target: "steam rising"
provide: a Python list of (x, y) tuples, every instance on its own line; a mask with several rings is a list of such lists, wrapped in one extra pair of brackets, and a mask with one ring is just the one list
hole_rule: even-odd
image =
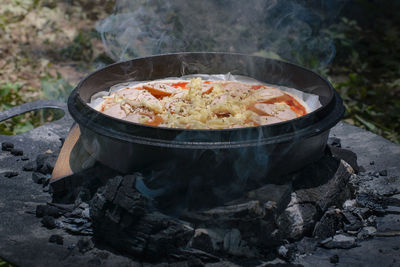
[(331, 23), (346, 0), (311, 1), (289, 0), (285, 1), (269, 0), (254, 0), (250, 1), (230, 0), (210, 0), (196, 1), (176, 0), (172, 1), (164, 0), (117, 0), (113, 14), (97, 24), (97, 29), (101, 35), (108, 54), (116, 61), (137, 57), (173, 52), (215, 51), (226, 52), (236, 52), (280, 58), (305, 65), (316, 67), (326, 66), (333, 58), (336, 51), (332, 41), (324, 29)]
[[(198, 1), (176, 0), (117, 0), (113, 14), (97, 24), (97, 29), (100, 33), (109, 56), (117, 61), (138, 57), (175, 52), (235, 52), (283, 59), (315, 68), (323, 67), (331, 61), (335, 54), (335, 48), (325, 29), (333, 20), (346, 0), (307, 1), (297, 0), (252, 0), (248, 1), (232, 0), (206, 0)], [(246, 190), (256, 187), (265, 182), (271, 182), (273, 177), (262, 177), (278, 160), (272, 156), (276, 149), (274, 145), (265, 146), (261, 146), (232, 149), (213, 149), (195, 150), (182, 157), (195, 164), (189, 166), (187, 161), (179, 162), (172, 156), (168, 160), (156, 162), (147, 170), (143, 170), (144, 178), (136, 184), (137, 189), (149, 198), (154, 200), (163, 208), (174, 209), (170, 212), (220, 204), (239, 196)], [(294, 151), (301, 154), (297, 141), (293, 139), (290, 143), (280, 146), (280, 154), (289, 159), (297, 155), (288, 155)], [(197, 140), (207, 140), (208, 136), (202, 136), (201, 132), (196, 134), (183, 132), (176, 140), (187, 140), (186, 134)], [(265, 133), (260, 130), (258, 140), (263, 139)], [(294, 131), (292, 124), (288, 124), (288, 132)], [(254, 136), (250, 135), (245, 140), (254, 140)], [(201, 171), (193, 173), (194, 168)], [(281, 171), (287, 166), (280, 166)], [(181, 62), (184, 67), (186, 62)]]

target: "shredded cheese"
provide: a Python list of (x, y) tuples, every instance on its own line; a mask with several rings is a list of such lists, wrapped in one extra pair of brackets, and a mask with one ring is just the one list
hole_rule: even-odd
[[(110, 115), (112, 115), (110, 107), (114, 105), (120, 105), (126, 116), (124, 119), (140, 123), (151, 123), (160, 122), (159, 126), (178, 128), (211, 129), (218, 129), (256, 126), (261, 120), (257, 117), (265, 116), (265, 112), (261, 114), (257, 114), (257, 108), (249, 108), (253, 105), (275, 97), (285, 95), (280, 90), (262, 85), (255, 87), (251, 85), (237, 82), (217, 81), (211, 81), (203, 82), (201, 78), (194, 78), (187, 82), (185, 87), (173, 87), (174, 81), (155, 81), (137, 85), (131, 88), (125, 88), (120, 90), (131, 90), (132, 94), (115, 92), (105, 98), (99, 109), (107, 113), (109, 109)], [(282, 101), (272, 104), (274, 113), (279, 112), (283, 114), (292, 108), (286, 103)], [(287, 113), (287, 116), (293, 116), (293, 113)], [(178, 86), (182, 86), (182, 81), (180, 81)], [(161, 84), (165, 82), (168, 86)], [(153, 119), (158, 116), (157, 120)]]

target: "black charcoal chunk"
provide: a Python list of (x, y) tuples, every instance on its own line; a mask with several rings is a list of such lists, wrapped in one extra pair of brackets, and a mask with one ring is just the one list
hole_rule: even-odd
[(36, 163), (33, 161), (26, 163), (23, 167), (23, 171), (34, 171), (36, 168)]
[(54, 218), (50, 216), (44, 216), (41, 221), (42, 225), (47, 228), (49, 229), (53, 229), (57, 226)]
[(89, 265), (87, 266), (100, 266), (101, 264), (101, 260), (97, 258), (91, 258), (93, 259), (88, 260), (87, 264)]
[(36, 208), (36, 217), (41, 218), (39, 217), (44, 217), (48, 216), (52, 217), (57, 218), (61, 216), (63, 212), (59, 209), (57, 207), (45, 205), (38, 205)]
[(375, 163), (376, 162), (372, 161), (371, 160), (370, 165), (374, 165)]
[(71, 244), (67, 246), (68, 251), (69, 250), (73, 250), (76, 246), (76, 244)]
[(331, 263), (335, 263), (334, 264), (339, 262), (339, 257), (336, 253), (335, 255), (331, 256), (329, 260), (330, 260)]
[(335, 147), (341, 148), (341, 139), (335, 137), (331, 137), (329, 138), (328, 139), (328, 144)]
[(348, 163), (354, 170), (357, 174), (359, 171), (363, 171), (360, 168), (360, 167), (357, 162), (357, 155), (353, 152), (351, 151), (346, 149), (342, 149), (334, 146), (330, 146), (330, 150), (333, 156), (337, 158), (342, 159)]
[(90, 239), (80, 239), (77, 244), (78, 249), (82, 254), (93, 249), (94, 245), (92, 240)]
[(42, 155), (38, 155), (36, 159), (36, 164), (37, 166), (36, 171), (40, 172), (44, 174), (51, 174), (54, 168), (54, 167), (56, 160), (56, 156), (52, 154), (40, 154)]
[(4, 177), (8, 178), (12, 178), (13, 177), (18, 176), (19, 173), (15, 171), (7, 171), (9, 172), (5, 172), (3, 173)]
[(32, 179), (35, 183), (40, 184), (45, 184), (46, 181), (50, 179), (45, 175), (41, 173), (37, 172), (33, 172), (32, 175)]
[(206, 265), (200, 260), (202, 259), (196, 258), (192, 257), (194, 258), (190, 258), (187, 263), (188, 267), (202, 267)]
[(58, 235), (54, 234), (56, 235), (51, 235), (49, 239), (50, 244), (51, 243), (55, 243), (59, 245), (63, 245), (63, 243), (64, 241), (62, 236)]
[(379, 170), (379, 175), (382, 176), (387, 176), (388, 172), (387, 174), (387, 170), (381, 170), (380, 172)]
[(323, 216), (320, 221), (316, 224), (313, 232), (313, 236), (315, 237), (324, 239), (333, 236), (336, 232), (338, 230), (342, 227), (343, 223), (343, 216), (339, 210), (333, 209), (332, 210), (328, 210)]
[(21, 156), (23, 155), (23, 151), (22, 149), (18, 149), (14, 148), (15, 149), (11, 149), (10, 151), (12, 155), (17, 156)]
[(26, 161), (30, 159), (28, 158), (30, 157), (25, 156), (21, 157), (22, 162), (23, 161)]
[(5, 151), (12, 151), (10, 150), (14, 148), (14, 144), (9, 142), (3, 142), (2, 145), (2, 150)]

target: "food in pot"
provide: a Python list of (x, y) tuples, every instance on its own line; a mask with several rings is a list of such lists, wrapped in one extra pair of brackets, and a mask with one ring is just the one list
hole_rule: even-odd
[(302, 100), (284, 91), (270, 86), (259, 84), (250, 84), (234, 81), (213, 81), (194, 78), (189, 81), (181, 80), (164, 80), (141, 83), (115, 91), (108, 96), (103, 97), (104, 101), (95, 108), (104, 114), (131, 122), (149, 125), (176, 128), (207, 129), (216, 129), (248, 127), (271, 124), (290, 120), (307, 114), (309, 108)]

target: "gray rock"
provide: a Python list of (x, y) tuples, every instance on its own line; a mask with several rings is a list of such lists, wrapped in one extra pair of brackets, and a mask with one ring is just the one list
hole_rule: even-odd
[(366, 226), (368, 227), (363, 227), (363, 228), (357, 235), (357, 239), (362, 240), (360, 239), (365, 239), (376, 235), (377, 230), (376, 228), (371, 226)]
[(354, 247), (358, 246), (357, 245), (356, 240), (354, 237), (345, 235), (343, 234), (337, 234), (339, 235), (335, 235), (334, 237), (320, 243), (325, 248), (331, 249), (338, 248), (346, 249)]

